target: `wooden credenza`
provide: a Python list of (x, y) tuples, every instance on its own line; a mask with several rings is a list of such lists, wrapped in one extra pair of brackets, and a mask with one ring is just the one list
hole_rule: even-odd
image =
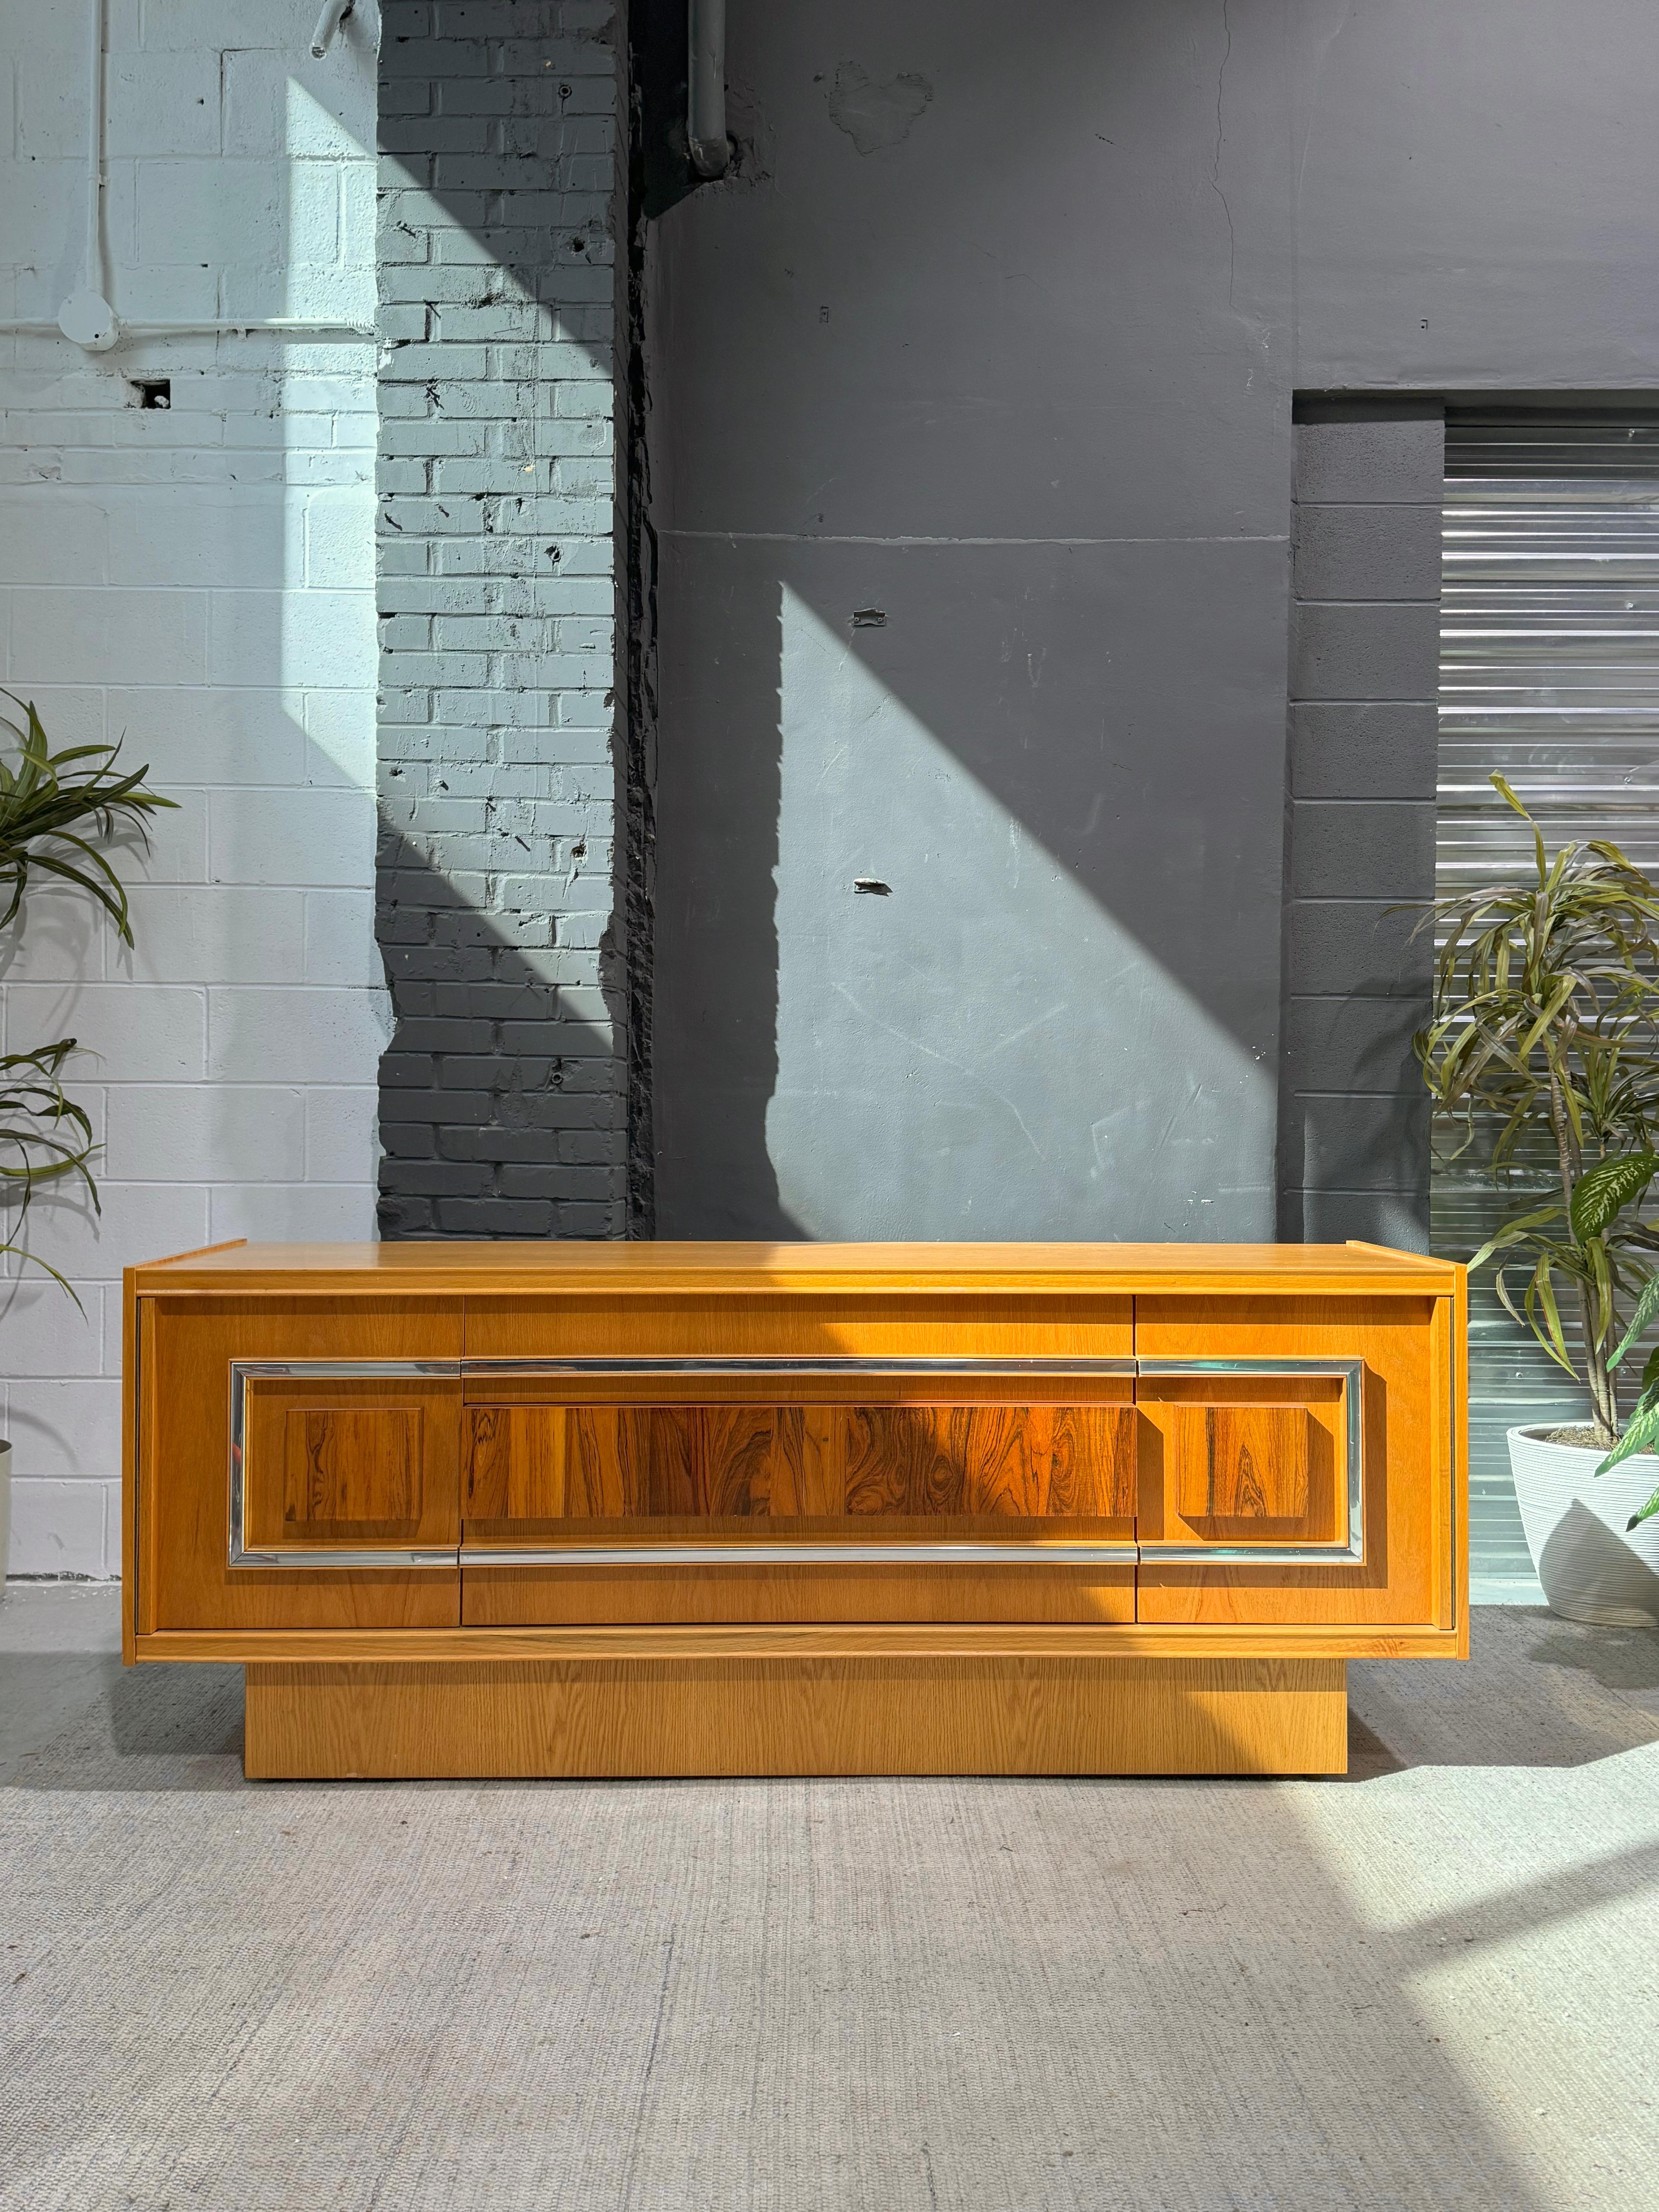
[(1463, 1270), (1374, 1247), (441, 1243), (226, 1247), (133, 1268), (125, 1279), (125, 1656), (246, 1665), (246, 1771), (266, 1777), (1015, 1772), (1341, 1772), (1346, 1766), (1346, 1659), (1468, 1656)]

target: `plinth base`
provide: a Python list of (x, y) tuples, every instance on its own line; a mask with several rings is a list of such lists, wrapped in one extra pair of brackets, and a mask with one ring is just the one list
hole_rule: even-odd
[(248, 1665), (245, 1767), (250, 1778), (437, 1778), (993, 1775), (1314, 1775), (1346, 1771), (1346, 1663), (1340, 1660), (1006, 1658), (676, 1660)]

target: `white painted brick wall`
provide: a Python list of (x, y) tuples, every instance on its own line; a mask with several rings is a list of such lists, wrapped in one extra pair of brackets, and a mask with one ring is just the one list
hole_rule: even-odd
[[(371, 1236), (377, 1158), (374, 1082), (389, 1024), (373, 927), (375, 638), (374, 602), (374, 347), (264, 337), (148, 340), (93, 358), (60, 340), (0, 337), (0, 635), (8, 686), (36, 700), (53, 739), (119, 738), (180, 810), (160, 818), (150, 859), (129, 860), (137, 950), (123, 951), (82, 902), (34, 896), (26, 943), (0, 982), (0, 1038), (13, 1050), (73, 1031), (89, 1048), (76, 1085), (104, 1135), (103, 1215), (43, 1200), (34, 1217), (37, 1246), (76, 1283), (86, 1319), (47, 1281), (12, 1273), (0, 1285), (0, 1423), (15, 1443), (12, 1572), (118, 1572), (119, 1268), (136, 1259), (235, 1237)], [(110, 0), (107, 89), (109, 285), (128, 320), (374, 314), (375, 62), (358, 36), (316, 63), (308, 52), (318, 0)], [(50, 319), (80, 276), (88, 126), (85, 0), (0, 0), (0, 83), (10, 138), (0, 166), (0, 316)], [(171, 411), (138, 409), (131, 379), (170, 377)]]
[(617, 21), (607, 0), (386, 0), (381, 99), (381, 647), (380, 807), (386, 831), (380, 920), (399, 1021), (383, 1071), (381, 1231), (392, 1235), (617, 1237), (626, 1231), (627, 1088), (624, 919), (617, 896), (613, 386), (618, 110)]

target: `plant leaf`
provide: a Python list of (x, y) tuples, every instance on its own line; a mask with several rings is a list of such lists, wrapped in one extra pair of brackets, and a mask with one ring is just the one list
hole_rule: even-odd
[(1650, 1402), (1644, 1399), (1635, 1410), (1620, 1441), (1595, 1469), (1597, 1478), (1627, 1459), (1645, 1449), (1659, 1439), (1659, 1403)]
[(1584, 1245), (1601, 1235), (1623, 1208), (1641, 1194), (1659, 1169), (1659, 1152), (1645, 1150), (1601, 1161), (1586, 1171), (1574, 1187), (1570, 1206), (1570, 1220), (1575, 1240)]
[(1608, 1358), (1609, 1369), (1617, 1367), (1632, 1346), (1659, 1316), (1659, 1272), (1648, 1276), (1644, 1283), (1626, 1334), (1616, 1349)]

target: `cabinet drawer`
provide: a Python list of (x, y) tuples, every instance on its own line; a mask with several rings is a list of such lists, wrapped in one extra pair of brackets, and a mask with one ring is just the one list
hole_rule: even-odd
[(141, 1382), (137, 1442), (140, 1632), (454, 1626), (459, 1620), (460, 1303), (453, 1300), (159, 1297), (141, 1299), (136, 1318)]
[(462, 1472), (464, 1609), (466, 1620), (1132, 1618), (1136, 1466), (1132, 1380), (1127, 1372), (1062, 1375), (847, 1373), (743, 1374), (713, 1364), (678, 1378), (654, 1373), (543, 1379), (536, 1401), (469, 1402), (463, 1412)]
[(1142, 1375), (1136, 1386), (1139, 1428), (1138, 1535), (1146, 1555), (1200, 1559), (1221, 1554), (1308, 1565), (1364, 1561), (1363, 1364), (1357, 1361), (1325, 1371), (1249, 1372), (1241, 1366), (1224, 1375)]
[(1137, 1618), (1146, 1624), (1448, 1627), (1453, 1623), (1455, 1437), (1451, 1398), (1451, 1300), (1407, 1297), (1146, 1297), (1136, 1302), (1137, 1408), (1142, 1422)]
[(467, 1405), (464, 1416), (464, 1500), (467, 1524), (534, 1522), (619, 1524), (619, 1533), (647, 1534), (653, 1521), (737, 1522), (746, 1534), (781, 1523), (832, 1527), (853, 1535), (887, 1522), (1130, 1521), (1136, 1509), (1134, 1408), (1120, 1404), (788, 1404)]
[(459, 1540), (459, 1382), (392, 1374), (370, 1377), (330, 1376), (239, 1364), (233, 1366), (229, 1564), (234, 1568), (283, 1565), (424, 1564), (420, 1553), (453, 1552)]

